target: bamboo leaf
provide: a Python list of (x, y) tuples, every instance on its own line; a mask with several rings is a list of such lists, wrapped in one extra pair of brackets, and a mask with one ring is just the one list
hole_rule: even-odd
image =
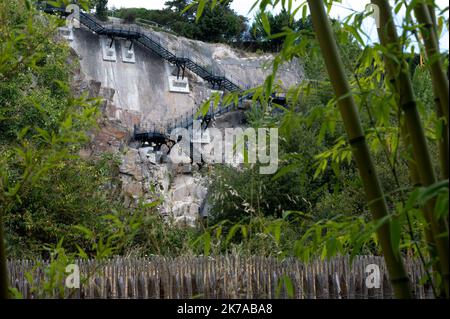
[(86, 236), (86, 238), (91, 239), (95, 238), (93, 232), (84, 226), (80, 225), (76, 225), (72, 227), (77, 230), (78, 230)]
[(210, 232), (206, 232), (204, 236), (204, 254), (207, 256), (209, 256), (211, 247), (211, 237), (209, 233)]
[(434, 213), (434, 215), (437, 221), (444, 219), (448, 214), (449, 210), (449, 196), (448, 192), (443, 193), (439, 194), (438, 199), (437, 197)]
[(196, 24), (199, 21), (202, 15), (205, 8), (205, 7), (207, 0), (199, 0), (198, 5), (196, 16)]
[(261, 22), (266, 33), (266, 34), (270, 36), (271, 34), (271, 29), (269, 20), (267, 14), (263, 12), (261, 12)]
[(436, 197), (441, 191), (445, 191), (448, 193), (449, 184), (449, 180), (444, 180), (446, 181), (441, 181), (434, 184), (428, 187), (422, 189), (417, 199), (417, 200), (422, 206), (430, 200)]
[(237, 224), (233, 226), (230, 230), (228, 234), (227, 233), (226, 242), (228, 243), (232, 240), (235, 235), (237, 231), (241, 229), (241, 225), (239, 224)]

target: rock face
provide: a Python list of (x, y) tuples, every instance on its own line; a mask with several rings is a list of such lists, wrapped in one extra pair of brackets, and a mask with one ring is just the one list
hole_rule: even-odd
[[(99, 129), (91, 132), (91, 143), (79, 153), (84, 158), (95, 157), (105, 153), (112, 153), (118, 155), (121, 159), (119, 170), (123, 194), (126, 206), (135, 206), (141, 201), (148, 203), (161, 200), (162, 203), (159, 208), (161, 215), (182, 226), (194, 227), (197, 223), (200, 208), (204, 205), (207, 190), (202, 185), (202, 177), (197, 173), (198, 167), (192, 164), (189, 156), (185, 154), (179, 145), (175, 145), (169, 154), (169, 147), (164, 144), (157, 153), (153, 147), (138, 148), (130, 142), (132, 138), (128, 126), (114, 116), (116, 109), (114, 102), (115, 89), (102, 87), (100, 82), (93, 80), (82, 72), (75, 73), (72, 82), (74, 94), (79, 95), (87, 91), (90, 97), (99, 97), (101, 101), (102, 116), (99, 120)], [(132, 123), (139, 120), (131, 112), (125, 112), (129, 115), (125, 118), (127, 123)]]
[(123, 43), (119, 40), (115, 41), (113, 47), (117, 54), (117, 61), (103, 61), (101, 41), (99, 36), (90, 32), (85, 27), (74, 31), (74, 39), (71, 43), (72, 48), (76, 51), (80, 58), (80, 64), (83, 72), (90, 78), (101, 84), (105, 91), (113, 90), (114, 94), (110, 91), (102, 95), (110, 101), (105, 109), (108, 118), (118, 120), (132, 132), (134, 125), (143, 122), (148, 122), (160, 124), (177, 119), (186, 113), (190, 112), (206, 98), (207, 91), (201, 82), (197, 81), (195, 77), (188, 75), (191, 94), (169, 92), (169, 77), (174, 73), (174, 67), (145, 49), (137, 45), (134, 47), (136, 59), (136, 63), (123, 63), (121, 49)]
[(151, 202), (163, 198), (159, 213), (168, 218), (173, 218), (175, 223), (186, 226), (195, 226), (200, 213), (200, 209), (203, 205), (207, 194), (207, 190), (203, 185), (202, 177), (197, 173), (192, 174), (192, 170), (181, 171), (180, 168), (184, 168), (192, 164), (175, 164), (168, 158), (168, 162), (163, 162), (153, 163), (148, 154), (153, 152), (151, 148), (142, 148), (138, 150), (134, 149), (128, 149), (123, 157), (121, 165), (119, 169), (121, 176), (123, 192), (127, 199), (127, 204), (131, 206), (137, 204), (140, 199), (146, 202)]
[[(255, 87), (263, 84), (268, 75), (270, 75), (272, 70), (273, 55), (268, 54), (264, 55), (247, 52), (232, 48), (225, 44), (206, 43), (177, 36), (163, 32), (154, 31), (152, 32), (157, 39), (178, 56), (186, 56), (202, 65), (208, 65), (212, 67), (214, 73), (224, 75), (235, 83), (251, 87)], [(304, 72), (299, 60), (294, 59), (292, 63), (286, 64), (281, 67), (275, 82), (281, 81), (283, 87), (288, 88), (304, 80)]]
[(190, 175), (177, 175), (172, 183), (170, 191), (168, 195), (167, 208), (171, 213), (176, 224), (187, 226), (195, 226), (200, 215), (200, 209), (206, 199), (207, 193), (207, 189), (202, 184), (202, 178), (199, 176), (188, 174)]
[[(77, 95), (88, 92), (89, 97), (100, 97), (102, 116), (99, 122), (99, 129), (91, 132), (92, 142), (79, 154), (85, 158), (98, 156), (104, 153), (112, 153), (122, 158), (119, 169), (126, 206), (135, 206), (141, 201), (148, 203), (161, 200), (160, 211), (162, 215), (180, 225), (195, 226), (200, 215), (205, 213), (207, 191), (205, 178), (199, 173), (200, 166), (191, 163), (191, 158), (187, 154), (190, 150), (184, 150), (177, 144), (170, 149), (164, 144), (157, 153), (151, 146), (142, 148), (132, 140), (135, 125), (148, 122), (161, 125), (177, 119), (199, 107), (209, 94), (208, 84), (194, 74), (185, 73), (189, 80), (190, 94), (169, 92), (168, 78), (175, 73), (174, 67), (141, 47), (134, 46), (136, 63), (126, 63), (122, 62), (121, 41), (114, 41), (117, 57), (117, 62), (103, 61), (101, 38), (85, 29), (75, 30), (72, 45), (74, 58), (79, 59), (80, 69), (74, 76), (73, 88)], [(215, 73), (225, 75), (236, 83), (243, 83), (249, 86), (260, 85), (271, 72), (270, 63), (274, 57), (245, 53), (220, 44), (209, 44), (177, 37), (163, 33), (154, 32), (154, 36), (170, 50), (179, 56), (187, 54), (191, 59), (213, 67)], [(303, 72), (299, 62), (295, 61), (291, 64), (283, 66), (277, 80), (281, 81), (285, 88), (303, 81)], [(243, 110), (223, 115), (214, 125), (220, 129), (242, 127), (244, 120)]]
[(127, 199), (129, 206), (136, 205), (138, 201), (142, 199), (147, 202), (157, 200), (159, 195), (163, 196), (169, 191), (170, 176), (166, 166), (153, 164), (141, 150), (129, 148), (127, 149), (122, 157), (122, 162), (119, 168), (121, 176), (123, 192)]
[[(118, 120), (132, 132), (134, 125), (141, 123), (164, 124), (175, 120), (197, 109), (210, 94), (208, 84), (196, 75), (186, 70), (186, 75), (189, 81), (190, 93), (177, 93), (169, 91), (169, 77), (176, 74), (176, 68), (139, 45), (134, 46), (136, 63), (123, 63), (122, 58), (122, 48), (124, 44), (121, 40), (114, 41), (113, 48), (117, 54), (117, 61), (103, 61), (101, 38), (84, 28), (75, 30), (71, 46), (78, 54), (83, 72), (91, 79), (101, 84), (102, 90), (101, 94), (110, 102), (105, 109), (108, 118)], [(271, 63), (274, 57), (270, 55), (260, 55), (230, 48), (223, 44), (210, 44), (149, 30), (148, 35), (179, 56), (187, 56), (201, 65), (211, 66), (215, 74), (224, 75), (243, 88), (261, 85), (271, 72)], [(297, 60), (290, 64), (281, 66), (275, 82), (281, 83), (283, 88), (288, 88), (304, 80), (302, 66)]]

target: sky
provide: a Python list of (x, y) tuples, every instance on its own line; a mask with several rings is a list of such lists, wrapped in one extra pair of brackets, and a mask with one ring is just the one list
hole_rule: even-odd
[[(335, 4), (331, 14), (332, 18), (344, 18), (354, 11), (359, 11), (361, 12), (365, 10), (366, 5), (370, 3), (370, 0), (342, 0), (342, 4)], [(118, 8), (125, 7), (137, 7), (151, 9), (162, 9), (166, 0), (109, 0), (109, 7), (114, 7)], [(255, 1), (256, 0), (234, 0), (231, 5), (232, 9), (233, 9), (240, 14), (250, 18), (254, 16), (254, 12), (248, 13)], [(370, 19), (366, 19), (363, 29), (365, 33), (369, 36), (369, 42), (378, 41), (374, 20)], [(442, 35), (441, 44), (443, 50), (449, 50), (449, 34), (448, 30), (445, 30)], [(448, 7), (448, 0), (436, 0), (437, 5), (444, 8)], [(295, 0), (292, 2), (299, 4), (303, 2), (303, 0)], [(401, 19), (401, 12), (398, 19)], [(279, 9), (274, 11), (279, 11)]]

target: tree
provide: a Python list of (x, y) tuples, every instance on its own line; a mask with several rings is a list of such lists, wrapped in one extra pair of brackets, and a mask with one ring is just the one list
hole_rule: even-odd
[(107, 3), (108, 5), (108, 0), (95, 0), (95, 2), (96, 16), (100, 19), (104, 21), (106, 21), (108, 16), (108, 10)]
[[(289, 28), (295, 31), (308, 30), (312, 30), (312, 26), (311, 17), (309, 16), (305, 19), (295, 20), (289, 13), (285, 8), (278, 14), (274, 15), (269, 12), (266, 15), (268, 23), (270, 27), (270, 32), (272, 35), (279, 34), (283, 32), (284, 28)], [(272, 38), (266, 31), (264, 27), (263, 18), (263, 14), (260, 12), (258, 12), (255, 17), (252, 25), (250, 28), (250, 33), (254, 41), (261, 43), (270, 43), (271, 50), (278, 51), (282, 45), (284, 41), (283, 37)]]
[(200, 32), (195, 37), (199, 40), (210, 42), (227, 42), (236, 41), (240, 39), (243, 33), (247, 28), (247, 20), (245, 17), (237, 15), (230, 7), (229, 3), (225, 3), (212, 8), (210, 6), (206, 8), (203, 17), (197, 24)]
[(433, 1), (428, 6), (421, 3), (416, 4), (414, 8), (418, 22), (422, 24), (421, 30), (425, 48), (425, 54), (429, 62), (429, 68), (433, 84), (436, 113), (441, 120), (443, 128), (438, 143), (440, 150), (440, 154), (442, 175), (444, 179), (449, 179), (449, 170), (448, 166), (449, 160), (449, 119), (448, 115), (449, 93), (449, 83), (443, 67), (439, 50), (438, 27), (435, 11), (435, 5)]
[[(5, 45), (0, 46), (0, 144), (0, 299), (9, 297), (6, 264), (6, 250), (4, 245), (10, 237), (5, 235), (4, 226), (11, 217), (25, 220), (32, 210), (33, 203), (27, 208), (21, 205), (28, 201), (32, 193), (48, 182), (49, 173), (74, 156), (82, 144), (86, 142), (86, 131), (92, 128), (95, 121), (97, 106), (95, 101), (88, 101), (83, 98), (75, 98), (70, 92), (68, 80), (71, 72), (69, 61), (70, 52), (66, 44), (55, 42), (58, 24), (53, 20), (43, 21), (34, 17), (38, 14), (33, 6), (27, 6), (24, 1), (15, 0), (11, 1), (0, 1), (0, 42)], [(8, 228), (5, 234), (11, 234), (12, 229)], [(37, 215), (42, 212), (32, 211)], [(15, 117), (21, 121), (14, 121)]]
[(196, 22), (195, 15), (196, 6), (192, 7), (182, 14), (183, 10), (193, 1), (185, 0), (176, 0), (172, 1), (166, 1), (164, 10), (148, 10), (140, 8), (119, 9), (119, 17), (126, 19), (131, 12), (138, 18), (155, 22), (181, 36), (202, 41), (213, 42), (232, 42), (239, 41), (248, 28), (247, 23), (247, 18), (239, 15), (230, 8), (230, 2), (224, 2), (212, 8), (211, 4), (207, 4), (204, 11), (204, 16), (200, 21)]
[(135, 23), (136, 19), (136, 14), (133, 12), (127, 12), (123, 17), (125, 23), (130, 24), (131, 24)]
[(172, 0), (170, 1), (166, 1), (165, 4), (164, 3), (166, 9), (173, 11), (180, 14), (192, 1), (188, 0)]
[[(293, 30), (294, 23), (291, 19), (291, 17), (286, 10), (282, 10), (280, 13), (275, 15), (269, 12), (266, 16), (269, 23), (270, 29), (271, 34), (277, 34), (282, 32), (284, 27), (289, 27)], [(263, 21), (263, 12), (258, 12), (255, 16), (254, 20), (255, 20), (250, 29), (251, 34), (256, 41), (271, 41), (270, 35), (266, 32)], [(274, 43), (282, 43), (282, 39), (273, 39)]]

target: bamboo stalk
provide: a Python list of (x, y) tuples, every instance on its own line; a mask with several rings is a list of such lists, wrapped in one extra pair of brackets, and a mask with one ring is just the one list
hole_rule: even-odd
[[(413, 149), (414, 158), (416, 162), (421, 182), (423, 186), (430, 186), (436, 183), (437, 179), (433, 168), (431, 158), (422, 124), (417, 106), (407, 63), (402, 57), (403, 53), (398, 37), (392, 14), (391, 6), (387, 0), (371, 0), (373, 4), (379, 8), (380, 16), (380, 25), (383, 26), (378, 29), (381, 44), (386, 48), (395, 51), (385, 57), (389, 64), (394, 65), (398, 67), (394, 75), (391, 67), (386, 70), (392, 73), (389, 77), (397, 79), (400, 102)], [(433, 216), (435, 200), (431, 200), (424, 209), (425, 217), (431, 228), (431, 233), (433, 237), (440, 264), (441, 271), (447, 296), (448, 295), (449, 244), (447, 234), (446, 239), (443, 235), (446, 231), (444, 223), (438, 223)], [(392, 56), (400, 57), (400, 64), (398, 64)]]
[[(384, 218), (389, 215), (384, 195), (365, 137), (362, 127), (356, 102), (351, 94), (350, 86), (345, 74), (343, 65), (333, 33), (330, 23), (326, 14), (323, 2), (315, 0), (308, 0), (310, 10), (317, 37), (322, 51), (326, 66), (338, 100), (339, 107), (344, 123), (345, 128), (352, 148), (353, 155), (359, 170), (371, 211), (375, 220), (379, 220)], [(402, 261), (399, 252), (394, 250), (391, 244), (390, 221), (388, 221), (378, 229), (377, 233), (384, 255), (389, 272), (392, 285), (397, 298), (411, 298), (411, 294), (409, 286), (409, 280)]]
[[(422, 187), (422, 185), (418, 169), (417, 164), (414, 158), (412, 148), (411, 139), (405, 119), (404, 113), (400, 113), (400, 121), (399, 125), (400, 129), (400, 134), (402, 138), (404, 145), (406, 151), (408, 156), (408, 168), (410, 176), (410, 182), (413, 187)], [(399, 82), (396, 76), (397, 72), (395, 66), (389, 59), (385, 59), (385, 63), (387, 71), (387, 75), (389, 78), (389, 82), (393, 87), (393, 92), (400, 92)], [(426, 227), (424, 230), (425, 237), (425, 241), (427, 244), (430, 257), (436, 256), (435, 248), (436, 246), (430, 227)], [(440, 266), (433, 262), (433, 269), (436, 273), (440, 270)], [(396, 100), (399, 105), (402, 101), (398, 98)], [(426, 214), (431, 214), (431, 212), (427, 211)], [(428, 206), (424, 209), (429, 210)], [(420, 249), (419, 247), (416, 248)]]
[(448, 124), (449, 118), (449, 82), (444, 70), (439, 50), (439, 45), (436, 31), (429, 8), (426, 4), (419, 1), (414, 7), (414, 10), (417, 21), (422, 25), (421, 31), (424, 42), (427, 55), (430, 62), (429, 66), (434, 88), (436, 88), (442, 109)]
[[(402, 138), (405, 149), (408, 155), (412, 156), (408, 157), (408, 168), (410, 176), (410, 182), (414, 187), (418, 187), (422, 186), (421, 183), (419, 173), (418, 171), (417, 164), (414, 160), (412, 154), (412, 149), (411, 140), (405, 121), (403, 114), (400, 119), (399, 128), (400, 126), (400, 134)], [(395, 79), (392, 79), (391, 82), (395, 82)]]
[[(441, 174), (443, 179), (449, 179), (449, 168), (448, 163), (450, 162), (449, 157), (449, 125), (448, 118), (446, 122), (444, 122), (442, 134), (441, 138), (438, 142), (440, 159)], [(444, 105), (439, 94), (438, 88), (433, 81), (433, 89), (435, 100), (437, 117), (440, 119), (445, 118), (444, 109), (448, 108), (448, 105)], [(437, 51), (440, 52), (439, 43), (438, 39), (437, 22), (434, 6), (430, 4), (427, 8), (430, 16), (433, 27), (434, 34), (436, 35), (436, 39)], [(427, 53), (428, 58), (430, 58), (428, 55)], [(448, 89), (447, 92), (448, 95)]]
[[(449, 127), (446, 122), (443, 126), (442, 135), (438, 142), (440, 161), (442, 179), (449, 179), (449, 165), (450, 161), (449, 152), (449, 135), (448, 133)], [(443, 111), (442, 113), (441, 105), (436, 98), (436, 112), (439, 119), (444, 117)], [(436, 91), (434, 88), (435, 96), (437, 96)]]
[[(448, 120), (443, 121), (443, 125), (442, 134), (438, 143), (440, 161), (441, 173), (443, 179), (449, 179), (449, 165), (448, 167), (449, 159), (449, 125)], [(433, 83), (433, 91), (435, 99), (435, 106), (436, 112), (438, 119), (444, 119), (445, 115), (443, 110), (449, 107), (440, 102), (442, 101), (439, 95), (438, 87)], [(436, 35), (436, 39), (437, 51), (440, 52), (438, 35), (437, 20), (435, 12), (434, 1), (433, 3), (428, 5), (427, 8), (430, 15), (431, 20), (433, 27), (434, 34)], [(445, 287), (441, 287), (441, 294), (445, 291)], [(447, 217), (446, 224), (448, 234), (448, 215)], [(427, 58), (430, 58), (427, 53)], [(440, 285), (443, 286), (444, 282)]]
[[(448, 128), (446, 124), (445, 125), (441, 138), (438, 142), (440, 162), (443, 177), (448, 176), (448, 151)], [(433, 236), (429, 227), (424, 229), (426, 242), (428, 246), (429, 255), (433, 257), (437, 256), (436, 247)], [(415, 162), (413, 158), (410, 159), (409, 163), (410, 173), (413, 169), (415, 171), (411, 173), (412, 184), (416, 187), (420, 187), (422, 186)], [(433, 84), (433, 88), (435, 100), (435, 107), (438, 119), (444, 119), (439, 97), (435, 86)], [(411, 144), (409, 138), (406, 126), (402, 120), (402, 134), (407, 137), (405, 141), (406, 146), (409, 150)], [(438, 274), (440, 271), (440, 266), (438, 262), (433, 262), (432, 266), (434, 273)], [(393, 68), (389, 73), (393, 75), (396, 75), (395, 69), (388, 60), (386, 64)], [(441, 289), (440, 294), (445, 294), (445, 289), (442, 281), (439, 289)], [(417, 42), (420, 44), (421, 40), (417, 34), (415, 34)], [(396, 83), (397, 79), (393, 78), (390, 82)], [(437, 296), (437, 290), (433, 289), (435, 296)], [(432, 20), (437, 21), (434, 13)], [(397, 92), (401, 92), (397, 86)], [(430, 209), (428, 205), (425, 209)], [(433, 213), (427, 212), (425, 214), (431, 214)], [(425, 51), (424, 55), (426, 55)]]

